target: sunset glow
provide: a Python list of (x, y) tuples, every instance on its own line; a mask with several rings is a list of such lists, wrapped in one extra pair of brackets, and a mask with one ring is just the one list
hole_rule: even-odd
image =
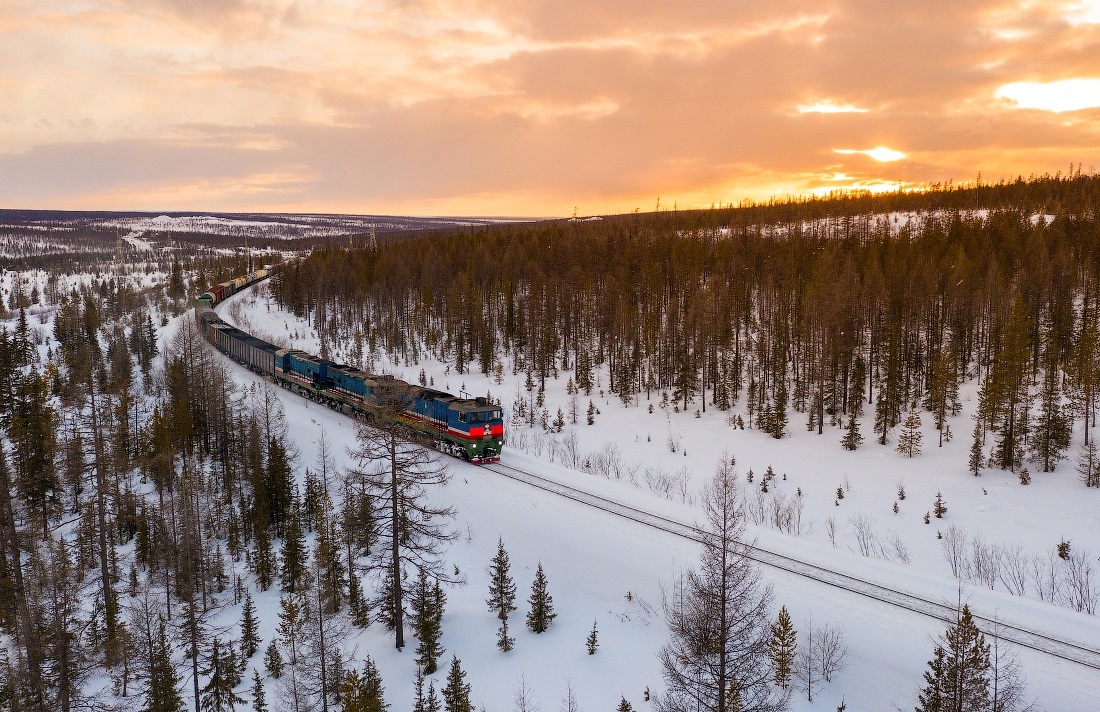
[(39, 208), (559, 215), (626, 212), (656, 204), (709, 205), (835, 189), (838, 183), (820, 177), (843, 172), (851, 186), (910, 185), (1055, 172), (1070, 163), (1100, 166), (1100, 135), (1086, 113), (1100, 103), (1100, 3), (1075, 1), (951, 3), (926, 12), (898, 2), (687, 3), (476, 0), (317, 0), (306, 4), (283, 0), (0, 0), (0, 206)]
[(889, 148), (880, 146), (872, 149), (861, 150), (849, 149), (835, 149), (834, 152), (839, 154), (846, 155), (862, 154), (880, 162), (891, 162), (899, 160), (906, 157), (906, 154)]
[(1041, 109), (1058, 113), (1100, 107), (1100, 79), (1070, 79), (1048, 83), (1020, 82), (1004, 85), (997, 90), (997, 96), (1011, 100), (1021, 108)]

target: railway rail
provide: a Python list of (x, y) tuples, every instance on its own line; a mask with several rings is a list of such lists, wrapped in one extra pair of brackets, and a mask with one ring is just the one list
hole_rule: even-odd
[[(746, 545), (748, 558), (760, 564), (812, 580), (819, 583), (948, 623), (953, 623), (957, 614), (955, 608), (949, 605), (826, 568), (754, 545)], [(699, 528), (582, 490), (503, 463), (481, 465), (482, 469), (605, 512), (682, 538), (702, 543), (702, 532)], [(987, 634), (996, 629), (999, 639), (1095, 670), (1100, 670), (1100, 649), (1061, 639), (1017, 625), (975, 614), (974, 618)]]

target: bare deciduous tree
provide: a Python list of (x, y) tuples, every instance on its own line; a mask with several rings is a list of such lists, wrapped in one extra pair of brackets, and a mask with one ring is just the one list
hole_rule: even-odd
[(702, 495), (708, 522), (703, 534), (703, 550), (699, 568), (681, 576), (663, 602), (671, 637), (659, 653), (666, 690), (654, 705), (659, 712), (690, 710), (725, 712), (733, 709), (731, 702), (737, 699), (739, 712), (775, 712), (786, 709), (790, 695), (773, 688), (767, 654), (771, 637), (769, 608), (772, 600), (772, 588), (761, 581), (757, 568), (748, 557), (748, 547), (743, 541), (745, 527), (735, 469), (724, 457)]
[(383, 606), (387, 624), (392, 625), (395, 632), (395, 647), (404, 648), (405, 599), (417, 577), (407, 575), (411, 570), (426, 571), (432, 578), (445, 583), (455, 583), (458, 579), (444, 567), (443, 545), (456, 536), (446, 525), (454, 513), (452, 508), (430, 506), (426, 500), (427, 488), (445, 484), (449, 477), (446, 467), (433, 452), (417, 444), (397, 416), (405, 410), (412, 396), (404, 383), (383, 377), (376, 382), (375, 397), (380, 406), (373, 422), (360, 424), (358, 431), (358, 447), (351, 453), (360, 466), (348, 475), (378, 505), (375, 515), (377, 548), (371, 569), (382, 582), (379, 604)]

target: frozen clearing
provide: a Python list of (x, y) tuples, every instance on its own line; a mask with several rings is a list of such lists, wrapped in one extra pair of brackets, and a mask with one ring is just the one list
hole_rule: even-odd
[[(791, 496), (801, 487), (805, 504), (803, 535), (794, 537), (763, 526), (749, 528), (763, 546), (949, 603), (957, 598), (957, 584), (943, 558), (936, 534), (953, 524), (987, 539), (1045, 553), (1064, 536), (1080, 548), (1100, 548), (1098, 497), (1077, 482), (1070, 463), (1063, 462), (1054, 474), (1034, 473), (1032, 486), (1022, 487), (1010, 473), (989, 470), (979, 479), (965, 474), (967, 437), (961, 436), (939, 449), (926, 416), (925, 455), (910, 460), (872, 442), (852, 454), (839, 448), (840, 430), (827, 428), (822, 436), (806, 432), (797, 413), (791, 413), (791, 434), (779, 442), (752, 430), (732, 430), (724, 413), (693, 414), (635, 405), (628, 408), (592, 393), (601, 413), (593, 424), (575, 426), (582, 450), (591, 453), (615, 442), (625, 463), (640, 463), (632, 485), (629, 471), (619, 480), (571, 471), (549, 462), (550, 444), (542, 443), (541, 456), (508, 450), (504, 462), (688, 523), (699, 518), (690, 498), (725, 450), (736, 456), (742, 475), (751, 467), (758, 477), (770, 463), (778, 475), (772, 487)], [(465, 535), (451, 547), (451, 560), (468, 574), (468, 586), (450, 591), (443, 644), (462, 659), (477, 700), (491, 710), (511, 709), (513, 693), (523, 676), (545, 710), (557, 709), (570, 679), (585, 710), (613, 709), (621, 694), (642, 710), (644, 688), (660, 689), (656, 652), (667, 636), (660, 613), (660, 591), (680, 568), (694, 565), (698, 548), (692, 543), (512, 481), (456, 460), (448, 460), (454, 477), (437, 495), (458, 510), (457, 528)], [(925, 617), (768, 568), (763, 575), (775, 585), (776, 602), (789, 606), (797, 628), (808, 620), (841, 624), (849, 645), (848, 666), (811, 704), (796, 696), (794, 709), (835, 709), (844, 698), (850, 710), (910, 709), (939, 624)], [(503, 536), (523, 601), (539, 559), (545, 567), (559, 616), (549, 632), (538, 637), (522, 629), (523, 603), (511, 624), (517, 649), (505, 655), (495, 649), (495, 621), (485, 608), (488, 566), (498, 536)], [(1053, 634), (1095, 646), (1100, 637), (1097, 617), (966, 583), (961, 593), (981, 615), (1004, 617)], [(1019, 651), (1030, 692), (1048, 710), (1092, 710), (1100, 696), (1100, 673), (1035, 652)], [(354, 438), (353, 422), (319, 405), (280, 391), (299, 452), (299, 472), (313, 463), (317, 438), (323, 430), (341, 454)], [(387, 685), (387, 699), (396, 709), (410, 706), (415, 653), (393, 651), (390, 635), (375, 625), (357, 638), (359, 652), (377, 657)], [(524, 376), (507, 373), (502, 385), (481, 374), (454, 375), (445, 364), (423, 361), (413, 365), (384, 364), (415, 382), (421, 368), (445, 391), (494, 392), (508, 411)], [(307, 325), (248, 294), (239, 299), (251, 323), (316, 354), (319, 346)], [(911, 564), (860, 556), (851, 520), (861, 514), (874, 517), (877, 536), (884, 541), (894, 534), (909, 548)], [(688, 502), (670, 501), (644, 489), (644, 467), (686, 468), (690, 483)], [(546, 408), (568, 410), (564, 375), (547, 383)], [(948, 504), (946, 519), (922, 523), (938, 489)], [(952, 421), (953, 428), (967, 434), (974, 395), (972, 386), (963, 392), (966, 410)], [(266, 640), (275, 626), (276, 593), (262, 595)], [(594, 657), (585, 654), (584, 639), (596, 618), (602, 647)], [(891, 509), (899, 479), (908, 493), (896, 516)], [(827, 535), (825, 521), (832, 516), (837, 525), (836, 549)], [(529, 449), (551, 436), (529, 430)], [(850, 485), (837, 505), (834, 490)], [(256, 377), (234, 366), (245, 383)], [(666, 444), (679, 438), (676, 454)]]

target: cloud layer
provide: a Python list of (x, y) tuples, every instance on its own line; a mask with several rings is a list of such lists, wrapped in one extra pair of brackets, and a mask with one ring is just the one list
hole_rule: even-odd
[(0, 206), (105, 209), (168, 209), (547, 215), (616, 212), (676, 203), (685, 207), (836, 188), (881, 187), (1053, 171), (1081, 162), (1087, 172), (1100, 160), (1100, 3), (1021, 0), (776, 2), (614, 0), (112, 0), (0, 0)]

